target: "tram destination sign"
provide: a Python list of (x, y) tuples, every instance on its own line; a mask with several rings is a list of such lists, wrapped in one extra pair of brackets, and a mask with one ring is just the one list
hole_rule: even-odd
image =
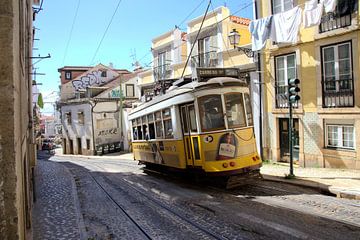
[(229, 77), (238, 78), (240, 77), (240, 73), (238, 68), (197, 68), (197, 77), (199, 82), (206, 81), (210, 78), (219, 77)]

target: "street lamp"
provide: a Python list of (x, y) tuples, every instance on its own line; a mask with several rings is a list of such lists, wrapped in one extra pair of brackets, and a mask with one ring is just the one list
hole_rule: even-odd
[(236, 47), (238, 51), (243, 52), (246, 56), (250, 58), (254, 57), (254, 53), (251, 49), (242, 47), (235, 46), (238, 45), (240, 41), (240, 35), (236, 29), (233, 29), (228, 36), (228, 37), (230, 44), (234, 46), (234, 50)]

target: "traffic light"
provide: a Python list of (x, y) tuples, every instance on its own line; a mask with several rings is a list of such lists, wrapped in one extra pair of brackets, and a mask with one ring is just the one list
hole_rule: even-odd
[(299, 97), (298, 92), (300, 92), (300, 88), (297, 86), (300, 84), (300, 80), (298, 79), (289, 79), (288, 82), (288, 97), (289, 103), (295, 103), (295, 102), (300, 100), (300, 95)]

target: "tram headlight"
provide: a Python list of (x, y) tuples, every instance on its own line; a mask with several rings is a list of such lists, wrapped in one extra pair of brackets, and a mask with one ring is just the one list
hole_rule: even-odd
[(234, 162), (230, 162), (230, 166), (233, 167), (237, 164)]
[(228, 163), (224, 162), (226, 163), (223, 163), (223, 167), (226, 168), (228, 167)]

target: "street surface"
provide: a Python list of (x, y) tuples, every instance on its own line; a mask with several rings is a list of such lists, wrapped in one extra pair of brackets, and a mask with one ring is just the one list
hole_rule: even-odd
[[(184, 179), (144, 172), (143, 166), (134, 161), (122, 159), (90, 159), (71, 156), (55, 156), (47, 160), (39, 160), (39, 165), (43, 167), (47, 164), (57, 164), (59, 169), (66, 168), (75, 183), (76, 196), (79, 204), (78, 216), (73, 216), (73, 220), (80, 217), (79, 222), (85, 233), (71, 233), (63, 239), (79, 239), (80, 234), (88, 239), (360, 239), (360, 201), (341, 199), (330, 196), (322, 195), (314, 190), (286, 184), (264, 181), (241, 187), (235, 190), (223, 190), (203, 184), (195, 183), (193, 179)], [(39, 240), (45, 234), (39, 228), (35, 233)], [(76, 209), (76, 204), (70, 204), (72, 199), (68, 199), (68, 207)], [(75, 228), (74, 223), (69, 223), (69, 229)], [(57, 176), (53, 176), (55, 182)], [(35, 216), (42, 218), (47, 216)]]

